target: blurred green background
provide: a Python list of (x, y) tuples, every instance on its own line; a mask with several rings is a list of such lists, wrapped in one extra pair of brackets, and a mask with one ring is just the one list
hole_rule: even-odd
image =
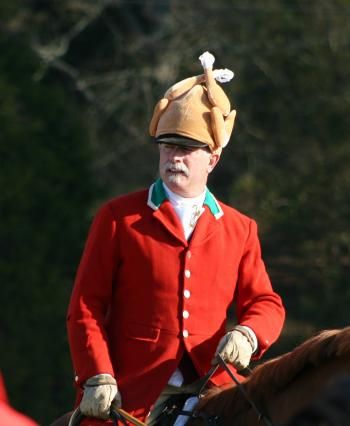
[(289, 350), (320, 329), (348, 326), (350, 257), (349, 193), (350, 183), (350, 49), (349, 0), (250, 0), (181, 1), (99, 0), (2, 0), (0, 6), (0, 196), (1, 200), (0, 241), (0, 341), (2, 369), (12, 404), (44, 425), (71, 409), (74, 398), (72, 373), (65, 327), (65, 315), (75, 273), (91, 220), (98, 206), (110, 197), (148, 186), (157, 175), (157, 150), (147, 132), (154, 105), (170, 85), (183, 78), (201, 73), (198, 56), (207, 49), (216, 56), (215, 68), (231, 68), (236, 78), (224, 87), (238, 113), (231, 141), (210, 181), (210, 187), (217, 197), (256, 219), (259, 225), (264, 257), (275, 288), (283, 297), (287, 310), (287, 322), (280, 340), (266, 355), (264, 359)]

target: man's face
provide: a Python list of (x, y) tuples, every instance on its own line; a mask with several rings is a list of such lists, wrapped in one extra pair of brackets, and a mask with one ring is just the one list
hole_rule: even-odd
[(219, 159), (219, 155), (212, 153), (205, 149), (161, 143), (159, 144), (160, 156), (159, 168), (160, 176), (165, 184), (169, 187), (170, 190), (184, 197), (194, 197), (200, 195), (204, 190), (207, 182), (208, 174), (213, 170)]

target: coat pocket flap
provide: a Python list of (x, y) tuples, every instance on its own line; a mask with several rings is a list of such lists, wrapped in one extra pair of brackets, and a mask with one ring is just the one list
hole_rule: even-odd
[(151, 341), (156, 342), (159, 338), (160, 333), (160, 329), (142, 324), (139, 324), (133, 323), (128, 325), (126, 328), (126, 333), (127, 337), (134, 339), (147, 341)]

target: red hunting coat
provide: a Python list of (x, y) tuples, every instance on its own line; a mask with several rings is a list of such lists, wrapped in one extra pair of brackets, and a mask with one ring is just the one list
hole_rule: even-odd
[[(235, 300), (237, 323), (248, 326), (255, 332), (260, 347), (255, 357), (260, 357), (279, 336), (285, 315), (280, 297), (274, 292), (262, 261), (256, 223), (234, 209), (219, 202), (207, 191), (203, 212), (189, 241), (185, 239), (182, 226), (165, 193), (162, 183), (159, 179), (151, 188), (111, 200), (100, 209), (93, 222), (78, 271), (69, 307), (67, 321), (70, 347), (76, 375), (76, 382), (79, 387), (90, 377), (100, 373), (109, 373), (116, 377), (124, 408), (140, 419), (144, 418), (175, 370), (184, 352), (187, 351), (199, 375), (204, 375), (208, 370), (217, 345), (226, 328), (226, 312), (230, 304)], [(221, 385), (232, 381), (227, 374), (220, 370), (212, 379), (212, 384)]]

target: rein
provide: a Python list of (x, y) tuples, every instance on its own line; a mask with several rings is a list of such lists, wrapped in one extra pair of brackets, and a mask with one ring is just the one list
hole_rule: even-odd
[[(254, 402), (250, 397), (241, 383), (232, 372), (229, 368), (227, 364), (220, 354), (217, 355), (219, 362), (217, 365), (210, 369), (206, 376), (203, 384), (198, 394), (200, 396), (206, 385), (219, 366), (225, 370), (249, 404), (257, 416), (259, 420), (259, 422), (263, 422), (266, 426), (274, 426), (270, 419), (260, 411)], [(209, 415), (204, 412), (196, 411), (194, 410), (193, 412), (184, 410), (178, 410), (177, 414), (189, 417), (194, 420), (199, 419), (203, 420), (206, 426), (219, 426), (222, 420), (221, 416)]]
[(249, 396), (244, 387), (241, 383), (235, 376), (229, 368), (227, 364), (220, 354), (218, 354), (219, 364), (227, 373), (234, 382), (239, 390), (243, 395), (251, 407), (258, 417), (260, 422), (261, 421), (267, 426), (273, 426), (272, 422), (271, 421), (267, 416), (263, 415), (254, 402)]
[[(124, 410), (120, 408), (115, 408), (112, 406), (110, 411), (109, 418), (114, 421), (114, 425), (118, 425), (120, 421), (124, 426), (128, 426), (128, 422), (129, 422), (136, 426), (145, 426), (147, 425), (134, 417)], [(80, 423), (85, 417), (81, 412), (79, 406), (73, 413), (69, 421), (68, 426), (75, 426), (80, 425)]]
[[(219, 367), (225, 370), (249, 404), (257, 416), (259, 420), (265, 424), (265, 426), (274, 426), (270, 419), (261, 412), (250, 397), (241, 383), (229, 368), (227, 364), (219, 353), (217, 357), (219, 361), (217, 365), (213, 366), (204, 377), (197, 395), (201, 397), (203, 391), (211, 378)], [(206, 426), (219, 426), (222, 421), (222, 417), (214, 415), (209, 415), (205, 412), (197, 411), (180, 410), (176, 409), (176, 416), (186, 416), (193, 420), (200, 419), (203, 421)], [(110, 419), (114, 420), (117, 426), (120, 421), (124, 426), (128, 426), (127, 422), (129, 422), (136, 426), (145, 426), (147, 425), (120, 408), (117, 408), (112, 406), (110, 412)], [(70, 419), (68, 426), (77, 426), (85, 417), (81, 412), (79, 406), (73, 413)], [(171, 409), (167, 412), (171, 415)]]

